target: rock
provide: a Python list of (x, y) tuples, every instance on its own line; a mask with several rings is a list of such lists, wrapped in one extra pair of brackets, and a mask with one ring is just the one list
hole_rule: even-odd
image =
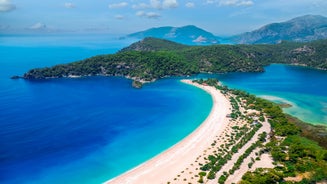
[(132, 83), (132, 86), (137, 89), (138, 89), (142, 88), (143, 84), (142, 82), (134, 80)]

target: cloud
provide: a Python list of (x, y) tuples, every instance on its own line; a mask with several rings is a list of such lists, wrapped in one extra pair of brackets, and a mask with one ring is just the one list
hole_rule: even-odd
[(141, 3), (133, 5), (132, 8), (137, 9), (151, 9), (149, 8), (156, 9), (160, 9), (158, 10), (165, 9), (170, 9), (178, 7), (178, 3), (177, 0), (162, 0), (164, 1), (158, 0), (150, 0), (148, 4), (145, 3)]
[(143, 11), (138, 11), (137, 13), (136, 11), (136, 16), (143, 17), (141, 16), (145, 16), (146, 13)]
[(151, 7), (158, 9), (162, 9), (162, 5), (160, 1), (161, 0), (150, 0), (150, 3)]
[(74, 5), (76, 4), (74, 4), (70, 2), (66, 2), (65, 4), (64, 2), (64, 7), (69, 9), (77, 7)]
[(128, 6), (128, 3), (126, 2), (119, 2), (121, 3), (110, 4), (107, 6), (111, 9), (116, 8), (122, 8)]
[(28, 29), (35, 30), (44, 30), (48, 27), (43, 23), (40, 22), (36, 23), (32, 25), (29, 27), (28, 28)]
[(213, 4), (217, 2), (214, 0), (206, 0), (206, 4)]
[(163, 8), (174, 8), (178, 7), (178, 3), (177, 0), (164, 0), (162, 4)]
[(219, 6), (251, 6), (255, 3), (251, 0), (221, 0), (218, 2)]
[(117, 20), (121, 20), (125, 18), (123, 15), (115, 15), (115, 17)]
[(16, 9), (16, 6), (9, 1), (11, 0), (0, 0), (0, 12), (8, 12), (13, 10)]
[(144, 3), (140, 3), (140, 4), (133, 5), (132, 8), (135, 9), (144, 9), (152, 7), (148, 4)]
[(154, 18), (155, 19), (160, 17), (160, 14), (153, 12), (148, 12), (147, 14), (146, 12), (146, 17), (149, 18)]
[(188, 2), (184, 5), (188, 8), (192, 8), (195, 7), (195, 4), (192, 2)]
[(143, 17), (151, 19), (156, 19), (160, 17), (160, 14), (154, 12), (150, 12), (138, 11), (136, 14), (136, 16)]

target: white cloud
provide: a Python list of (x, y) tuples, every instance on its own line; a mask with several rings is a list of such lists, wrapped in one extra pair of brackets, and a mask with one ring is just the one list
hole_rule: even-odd
[(146, 17), (149, 18), (154, 18), (155, 19), (160, 17), (160, 14), (153, 12), (148, 12), (147, 14), (146, 12)]
[(158, 0), (150, 0), (148, 4), (144, 3), (141, 3), (133, 5), (132, 8), (137, 9), (148, 9), (150, 8), (162, 10), (160, 9), (170, 9), (178, 7), (178, 3), (177, 0), (162, 0), (164, 1)]
[(0, 0), (0, 12), (8, 12), (13, 10), (16, 9), (16, 6), (9, 1), (11, 0)]
[(115, 18), (119, 20), (121, 20), (125, 18), (123, 15), (115, 15)]
[(219, 6), (251, 6), (255, 3), (251, 0), (221, 0), (218, 2)]
[(75, 4), (74, 4), (70, 2), (65, 2), (67, 3), (64, 3), (65, 8), (75, 8), (76, 7)]
[(160, 0), (150, 0), (150, 3), (151, 7), (158, 9), (162, 9), (162, 6)]
[(136, 14), (136, 16), (148, 18), (152, 19), (156, 19), (160, 17), (160, 14), (159, 14), (155, 12), (150, 12), (138, 11)]
[(207, 4), (212, 4), (217, 2), (213, 0), (212, 0), (207, 0), (206, 3)]
[(162, 6), (164, 7), (162, 8), (174, 8), (178, 7), (178, 3), (177, 0), (163, 0)]
[(44, 24), (40, 22), (36, 23), (31, 26), (27, 28), (29, 29), (36, 30), (43, 30), (47, 28), (48, 27)]
[(108, 6), (110, 9), (115, 8), (122, 8), (128, 6), (128, 3), (126, 2), (119, 2), (121, 3), (109, 4)]
[(148, 4), (144, 3), (140, 3), (140, 4), (133, 5), (132, 8), (135, 9), (144, 9), (152, 7)]
[(136, 15), (142, 17), (143, 15), (144, 17), (146, 13), (143, 11), (140, 11), (136, 12)]
[(184, 5), (188, 8), (192, 8), (195, 7), (195, 4), (192, 2), (188, 2)]

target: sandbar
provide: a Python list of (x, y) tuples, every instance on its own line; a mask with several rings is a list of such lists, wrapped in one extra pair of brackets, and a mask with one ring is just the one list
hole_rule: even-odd
[(198, 128), (185, 138), (167, 150), (142, 164), (131, 170), (117, 177), (105, 182), (107, 184), (151, 184), (156, 183), (165, 184), (173, 179), (176, 175), (178, 173), (189, 166), (198, 156), (202, 154), (204, 150), (210, 146), (217, 136), (222, 134), (224, 129), (228, 126), (229, 120), (226, 116), (231, 113), (231, 106), (229, 100), (218, 90), (211, 86), (201, 85), (194, 83), (190, 80), (182, 80), (182, 82), (198, 87), (209, 93), (211, 96), (213, 101), (213, 105), (210, 113), (203, 123)]

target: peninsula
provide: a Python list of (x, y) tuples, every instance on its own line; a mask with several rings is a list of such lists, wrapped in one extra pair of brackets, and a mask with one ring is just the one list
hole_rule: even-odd
[(327, 46), (327, 40), (322, 40), (306, 43), (284, 42), (274, 45), (222, 45), (200, 46), (189, 46), (180, 44), (165, 40), (153, 38), (146, 38), (143, 40), (135, 43), (115, 54), (101, 55), (92, 57), (84, 60), (71, 63), (58, 65), (51, 67), (32, 69), (22, 76), (25, 79), (45, 79), (50, 78), (94, 76), (98, 75), (107, 76), (123, 76), (141, 82), (153, 81), (162, 78), (172, 76), (186, 76), (201, 73), (251, 72), (264, 72), (263, 67), (272, 63), (277, 63), (297, 65), (312, 67), (323, 70), (327, 70), (327, 54), (326, 50)]
[(232, 90), (220, 85), (216, 79), (209, 79), (205, 81), (201, 79), (196, 81), (182, 80), (182, 82), (201, 88), (212, 96), (213, 104), (210, 114), (204, 122), (191, 134), (169, 149), (137, 167), (121, 175), (106, 182), (108, 184), (133, 183), (171, 183), (190, 183), (239, 183), (243, 184), (254, 183), (316, 182), (325, 182), (327, 174), (327, 150), (319, 146), (314, 142), (300, 135), (301, 128), (289, 121), (279, 106), (267, 101), (237, 90)]
[[(199, 179), (208, 180), (199, 174), (201, 171), (201, 165), (209, 162), (205, 159), (210, 155), (214, 155), (218, 153), (221, 146), (225, 146), (230, 140), (229, 136), (227, 137), (224, 135), (233, 135), (233, 133), (238, 132), (237, 127), (247, 127), (252, 130), (251, 124), (249, 124), (245, 121), (233, 121), (229, 116), (232, 112), (232, 106), (229, 100), (230, 96), (222, 93), (214, 87), (205, 84), (201, 85), (190, 80), (182, 80), (185, 84), (193, 85), (206, 91), (212, 96), (213, 104), (210, 114), (204, 122), (191, 134), (171, 148), (152, 159), (124, 174), (107, 182), (108, 184), (133, 183), (141, 183), (145, 184), (160, 183), (197, 183)], [(247, 148), (259, 138), (259, 134), (263, 132), (270, 133), (270, 126), (268, 122), (263, 122), (263, 126), (257, 129), (252, 127), (257, 130), (255, 134), (243, 148), (244, 150)], [(273, 167), (272, 160), (269, 156), (265, 156), (258, 166)], [(242, 151), (240, 150), (226, 165), (225, 169), (232, 168), (237, 159), (241, 155)], [(239, 180), (236, 174), (235, 176), (231, 177), (231, 180)], [(241, 173), (245, 173), (244, 169)]]

